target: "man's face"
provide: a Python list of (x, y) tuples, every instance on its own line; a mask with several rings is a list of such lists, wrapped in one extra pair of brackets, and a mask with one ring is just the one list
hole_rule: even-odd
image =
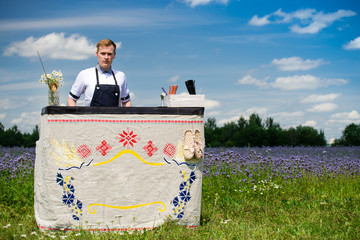
[(98, 58), (98, 62), (101, 68), (102, 68), (107, 71), (108, 70), (109, 70), (114, 59), (116, 54), (114, 50), (114, 48), (111, 44), (111, 46), (99, 46), (99, 48), (97, 52), (96, 53), (96, 57)]

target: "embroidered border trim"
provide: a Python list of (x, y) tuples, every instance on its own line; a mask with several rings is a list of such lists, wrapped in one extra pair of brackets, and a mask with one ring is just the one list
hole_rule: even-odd
[(101, 119), (48, 119), (47, 122), (50, 123), (67, 123), (86, 122), (105, 123), (180, 123), (180, 124), (184, 123), (189, 124), (193, 123), (198, 124), (203, 124), (204, 120), (121, 120)]
[[(132, 227), (126, 228), (98, 228), (82, 229), (80, 229), (84, 231), (95, 231), (106, 232), (125, 231), (133, 231), (150, 230), (158, 228), (159, 226), (157, 227), (148, 227), (130, 228)], [(58, 231), (80, 231), (80, 230), (79, 228), (64, 228), (48, 227), (42, 226), (39, 224), (38, 223), (38, 228), (43, 230)], [(196, 228), (200, 227), (200, 225), (185, 225), (186, 228)]]

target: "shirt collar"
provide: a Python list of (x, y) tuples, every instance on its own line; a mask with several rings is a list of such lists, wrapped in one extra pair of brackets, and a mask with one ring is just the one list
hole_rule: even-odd
[(109, 70), (106, 71), (101, 67), (99, 65), (98, 63), (96, 67), (98, 70), (99, 71), (103, 74), (107, 73), (112, 74), (112, 69), (110, 66)]

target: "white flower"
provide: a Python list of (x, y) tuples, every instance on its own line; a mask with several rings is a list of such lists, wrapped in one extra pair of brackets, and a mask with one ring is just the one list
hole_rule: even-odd
[(24, 234), (22, 235), (20, 236), (26, 238), (26, 234)]
[(222, 221), (219, 223), (226, 224), (231, 221), (231, 219), (227, 219), (227, 220)]
[(59, 86), (62, 86), (63, 82), (63, 77), (60, 69), (58, 72), (54, 70), (55, 71), (52, 71), (51, 75), (47, 74), (46, 73), (46, 77), (45, 74), (41, 75), (40, 82), (50, 86), (55, 84)]

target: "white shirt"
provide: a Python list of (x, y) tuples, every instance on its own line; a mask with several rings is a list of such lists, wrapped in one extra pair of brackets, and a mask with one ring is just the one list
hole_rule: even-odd
[[(84, 70), (79, 73), (71, 89), (69, 96), (71, 98), (76, 102), (83, 93), (85, 96), (85, 105), (90, 106), (97, 82), (95, 68), (93, 67)], [(99, 78), (99, 84), (104, 84), (115, 85), (115, 81), (111, 72), (111, 69), (114, 73), (120, 89), (120, 95), (119, 106), (121, 106), (121, 102), (126, 102), (130, 100), (129, 91), (127, 85), (127, 81), (126, 77), (124, 73), (110, 68), (106, 73), (98, 64), (97, 66)]]

